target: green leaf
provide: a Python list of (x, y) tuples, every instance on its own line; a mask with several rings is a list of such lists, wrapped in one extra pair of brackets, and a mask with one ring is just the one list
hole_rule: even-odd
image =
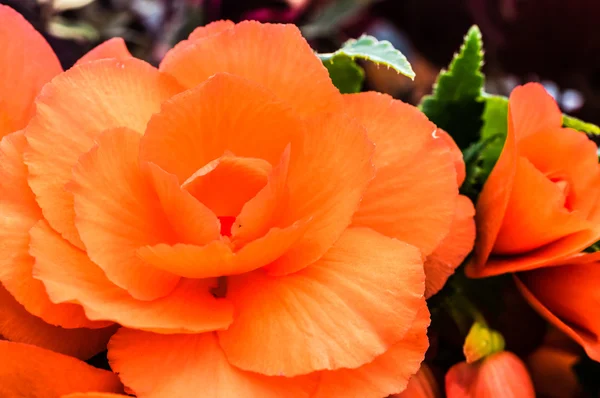
[(334, 85), (338, 88), (340, 92), (344, 94), (360, 92), (364, 79), (364, 70), (358, 65), (348, 56), (340, 54), (324, 62), (324, 66), (328, 69), (329, 73)]
[(361, 59), (370, 61), (393, 69), (399, 73), (408, 77), (414, 80), (415, 74), (410, 64), (406, 58), (399, 50), (395, 49), (389, 41), (379, 41), (374, 37), (368, 35), (364, 35), (357, 39), (352, 39), (347, 41), (340, 49), (333, 53), (323, 54), (318, 54), (319, 58), (324, 62), (330, 61), (331, 59), (340, 55), (344, 55), (353, 59)]
[(480, 156), (480, 176), (486, 179), (491, 172), (503, 148), (508, 126), (508, 100), (506, 97), (489, 95), (485, 97), (485, 107), (483, 115), (483, 127), (481, 131), (481, 136), (482, 140), (486, 140), (492, 137), (498, 137), (485, 147)]
[(432, 122), (449, 133), (460, 147), (464, 149), (479, 139), (479, 133), (483, 123), (481, 117), (484, 110), (484, 103), (482, 97), (484, 82), (484, 77), (481, 71), (483, 63), (483, 45), (480, 31), (477, 26), (473, 26), (466, 35), (461, 49), (454, 57), (448, 69), (441, 72), (438, 78), (431, 95), (424, 97), (420, 105), (421, 110), (427, 115)]
[(566, 127), (572, 128), (590, 135), (600, 135), (600, 127), (590, 123), (588, 123), (574, 117), (566, 115), (563, 115), (563, 126)]
[(485, 95), (485, 107), (483, 117), (483, 127), (481, 131), (481, 137), (484, 139), (499, 134), (506, 134), (508, 121), (508, 100), (506, 97), (494, 95)]

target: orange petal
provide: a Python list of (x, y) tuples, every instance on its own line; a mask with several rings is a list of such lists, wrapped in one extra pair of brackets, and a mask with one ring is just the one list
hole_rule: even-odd
[(560, 238), (590, 228), (591, 224), (576, 210), (571, 211), (565, 207), (565, 197), (560, 188), (540, 172), (527, 158), (519, 156), (517, 160), (517, 168), (510, 197), (501, 227), (498, 232), (492, 253), (501, 255), (520, 254), (539, 248)]
[(435, 134), (437, 136), (444, 142), (445, 142), (448, 147), (449, 148), (453, 158), (457, 176), (457, 181), (459, 188), (464, 181), (466, 177), (466, 168), (462, 152), (453, 139), (449, 134), (442, 129), (438, 128)]
[(333, 85), (326, 69), (305, 40), (295, 25), (262, 24), (252, 21), (244, 21), (218, 34), (206, 36), (200, 40), (190, 40), (187, 45), (177, 46), (166, 55), (160, 66), (160, 70), (173, 76), (186, 87), (193, 87), (205, 81), (217, 73), (224, 72), (239, 76), (261, 85), (289, 104), (293, 105), (294, 110), (304, 115), (324, 113), (341, 108), (341, 100), (339, 92)]
[(390, 398), (440, 398), (441, 394), (438, 387), (437, 382), (430, 368), (424, 363), (423, 363), (417, 373), (410, 380), (406, 389), (402, 393), (390, 396)]
[(215, 280), (182, 280), (167, 297), (151, 301), (138, 301), (110, 282), (100, 268), (90, 261), (84, 252), (69, 244), (44, 223), (40, 223), (32, 231), (31, 253), (37, 259), (34, 271), (35, 277), (43, 281), (50, 297), (56, 302), (79, 302), (84, 308), (87, 316), (91, 319), (109, 319), (128, 327), (158, 332), (179, 333), (190, 332), (195, 333), (225, 328), (233, 321), (233, 307), (229, 301), (222, 299), (215, 299), (209, 290), (217, 284)]
[(319, 387), (313, 398), (326, 398), (340, 396), (347, 398), (382, 397), (401, 392), (406, 389), (410, 379), (418, 370), (428, 347), (427, 328), (429, 324), (429, 312), (424, 301), (420, 307), (418, 314), (410, 329), (401, 341), (397, 343), (384, 353), (376, 358), (371, 362), (356, 369), (340, 369), (332, 371), (320, 371), (321, 379)]
[(90, 259), (98, 265), (112, 282), (129, 292), (133, 297), (143, 300), (150, 300), (165, 296), (178, 284), (179, 277), (167, 272), (153, 268), (137, 257), (136, 250), (141, 246), (173, 241), (175, 235), (156, 194), (140, 169), (138, 157), (140, 135), (133, 131), (122, 128), (107, 131), (97, 139), (98, 145), (81, 157), (73, 170), (73, 181), (68, 186), (69, 191), (73, 193), (76, 218), (75, 223)]
[(277, 398), (283, 397), (300, 398), (310, 398), (318, 378), (312, 376), (291, 378), (285, 377), (270, 377), (241, 370), (231, 365), (228, 361), (219, 345), (217, 338), (213, 333), (177, 335), (161, 335), (122, 328), (110, 341), (108, 356), (111, 367), (119, 374), (125, 385), (129, 387), (141, 398), (186, 397), (220, 397)]
[(529, 83), (522, 86), (516, 87), (511, 93), (509, 100), (509, 106), (510, 110), (509, 119), (512, 123), (517, 142), (529, 135), (541, 131), (558, 128), (562, 126), (562, 114), (555, 100), (550, 96), (542, 85), (537, 83)]
[(87, 393), (76, 393), (65, 395), (64, 395), (60, 398), (112, 398), (127, 397), (131, 397), (127, 395), (118, 394), (106, 393), (93, 392), (89, 392)]
[(582, 345), (590, 357), (595, 360), (600, 360), (600, 323), (595, 311), (600, 305), (600, 296), (598, 292), (598, 285), (600, 281), (600, 252), (580, 257), (566, 265), (562, 265), (538, 269), (516, 274), (517, 285), (525, 297), (534, 308), (551, 323)]
[(164, 213), (178, 241), (203, 245), (220, 238), (220, 232), (221, 228), (219, 220), (213, 212), (197, 200), (179, 185), (177, 177), (164, 171), (154, 164), (142, 162), (142, 171), (155, 191)]
[(517, 169), (518, 156), (514, 128), (511, 119), (511, 109), (509, 105), (509, 119), (507, 135), (502, 151), (493, 169), (483, 187), (476, 204), (476, 212), (475, 217), (476, 221), (477, 237), (474, 255), (470, 265), (470, 276), (487, 272), (490, 267), (485, 266), (492, 251), (508, 205)]
[(217, 34), (230, 29), (236, 25), (232, 21), (226, 20), (218, 20), (220, 21), (215, 21), (203, 26), (197, 28), (189, 35), (188, 40), (192, 41), (200, 39)]
[(581, 396), (581, 386), (573, 368), (575, 364), (579, 361), (579, 355), (544, 345), (528, 356), (527, 362), (536, 392), (541, 396), (551, 398), (574, 397)]
[(253, 197), (266, 185), (269, 172), (273, 166), (265, 160), (256, 158), (238, 157), (234, 155), (227, 154), (210, 162), (198, 170), (183, 183), (182, 187), (197, 199), (209, 208), (218, 216), (237, 216), (246, 202)]
[(121, 60), (133, 57), (128, 50), (124, 40), (119, 37), (115, 37), (104, 42), (94, 48), (77, 61), (75, 65), (79, 65), (85, 63), (103, 59), (107, 59), (112, 58)]
[(588, 217), (594, 205), (598, 202), (600, 191), (600, 166), (598, 162), (597, 147), (595, 143), (588, 138), (586, 134), (574, 130), (563, 128), (557, 128), (550, 130), (545, 130), (530, 135), (519, 142), (519, 153), (526, 158), (549, 179), (564, 184), (565, 206), (575, 211), (584, 218)]
[(29, 230), (41, 217), (41, 212), (35, 201), (33, 194), (27, 184), (27, 170), (23, 160), (23, 151), (26, 145), (25, 137), (21, 131), (4, 137), (0, 143), (0, 222), (0, 240), (2, 244), (2, 250), (0, 258), (0, 280), (4, 286), (27, 311), (51, 324), (69, 328), (84, 327), (102, 327), (108, 324), (90, 322), (85, 316), (81, 307), (73, 304), (66, 304), (56, 305), (51, 302), (41, 282), (32, 278), (33, 259), (29, 254)]
[(106, 345), (111, 335), (116, 331), (116, 327), (111, 327), (100, 329), (88, 329), (84, 328), (72, 329), (66, 329), (48, 324), (27, 312), (0, 284), (0, 335), (9, 340), (16, 342), (31, 344), (57, 352), (85, 360), (106, 349)]
[(502, 351), (473, 364), (461, 362), (450, 368), (445, 378), (446, 394), (448, 398), (512, 397), (527, 398), (535, 398), (535, 393), (531, 379), (523, 362), (513, 353), (506, 351)]
[(74, 225), (73, 196), (63, 188), (71, 178), (71, 172), (79, 157), (93, 147), (95, 138), (106, 129), (118, 127), (127, 127), (139, 132), (143, 132), (150, 116), (159, 110), (161, 102), (181, 90), (179, 85), (144, 62), (132, 58), (124, 60), (103, 60), (77, 66), (62, 74), (47, 85), (37, 101), (36, 115), (25, 130), (29, 146), (25, 156), (30, 175), (29, 183), (46, 218), (52, 227), (78, 247), (84, 248)]
[(187, 40), (182, 40), (175, 45), (169, 52), (181, 51), (185, 47), (189, 46), (190, 44), (196, 40), (221, 33), (221, 32), (232, 28), (236, 25), (232, 21), (226, 20), (221, 20), (212, 22), (206, 25), (195, 28), (189, 36)]
[(242, 246), (246, 243), (263, 236), (268, 230), (270, 226), (279, 222), (284, 211), (288, 203), (288, 198), (289, 192), (287, 184), (287, 180), (289, 171), (290, 153), (290, 146), (288, 145), (282, 154), (279, 164), (272, 169), (268, 177), (267, 183), (261, 191), (256, 194), (253, 198), (246, 202), (231, 228), (231, 234), (233, 242), (237, 247)]
[(224, 241), (214, 241), (204, 246), (199, 246), (184, 244), (167, 245), (163, 244), (142, 247), (137, 252), (139, 258), (157, 268), (188, 278), (206, 278), (240, 274), (252, 271), (271, 263), (282, 255), (296, 242), (304, 236), (308, 226), (306, 222), (298, 222), (284, 229), (273, 228), (264, 236), (249, 243), (234, 253), (230, 245)]
[(465, 269), (466, 274), (472, 278), (479, 278), (492, 276), (510, 272), (524, 271), (550, 265), (567, 257), (580, 252), (598, 240), (597, 235), (598, 228), (596, 228), (575, 233), (555, 241), (548, 245), (528, 253), (523, 256), (505, 256), (491, 257), (487, 262), (485, 267), (476, 267), (474, 261), (470, 261)]
[(290, 144), (290, 157), (287, 175), (287, 203), (276, 224), (281, 228), (300, 220), (307, 222), (306, 235), (297, 242), (283, 255), (266, 268), (271, 275), (283, 275), (297, 271), (321, 258), (351, 223), (353, 214), (357, 211), (374, 172), (372, 164), (373, 144), (367, 139), (364, 129), (353, 120), (341, 114), (334, 114), (311, 120), (305, 133), (299, 137), (294, 137)]
[(436, 127), (417, 108), (393, 99), (386, 95), (375, 93), (362, 93), (354, 95), (345, 96), (347, 112), (357, 118), (366, 128), (369, 139), (375, 143), (375, 152), (373, 160), (377, 173), (364, 195), (361, 205), (353, 220), (353, 225), (369, 227), (387, 236), (396, 238), (418, 247), (426, 256), (431, 253), (448, 233), (454, 214), (455, 204), (458, 193), (454, 157), (447, 144), (445, 139), (435, 138)]
[(272, 165), (277, 164), (283, 151), (294, 136), (301, 136), (304, 132), (304, 126), (290, 111), (284, 104), (279, 103), (273, 95), (264, 89), (246, 80), (228, 74), (217, 74), (201, 85), (176, 96), (165, 103), (160, 112), (151, 118), (141, 144), (140, 159), (156, 164), (166, 171), (176, 175), (181, 185), (198, 170), (228, 151), (239, 157), (264, 159)]
[(427, 299), (442, 289), (448, 278), (453, 274), (455, 270), (472, 250), (475, 240), (476, 232), (474, 219), (475, 211), (472, 203), (468, 197), (460, 195), (458, 199), (454, 219), (451, 225), (450, 231), (446, 237), (434, 251), (433, 253), (426, 258), (424, 267), (426, 278), (426, 286), (425, 293)]
[(321, 260), (293, 274), (281, 277), (273, 277), (257, 272), (229, 279), (227, 297), (233, 301), (237, 316), (235, 322), (226, 330), (218, 332), (220, 343), (231, 363), (239, 368), (267, 375), (284, 375), (289, 377), (324, 369), (355, 368), (371, 361), (388, 350), (407, 334), (423, 301), (424, 277), (420, 254), (416, 248), (367, 229), (348, 229)]
[(0, 365), (0, 396), (7, 398), (58, 398), (62, 395), (74, 392), (100, 391), (111, 392), (123, 392), (123, 387), (117, 376), (111, 372), (95, 368), (77, 359), (27, 344), (0, 341), (0, 356), (3, 360)]
[(34, 100), (43, 86), (55, 76), (62, 72), (62, 67), (53, 50), (42, 36), (18, 13), (11, 8), (0, 4), (0, 49), (0, 93), (4, 93), (0, 99), (0, 138), (10, 133), (25, 127), (34, 112)]

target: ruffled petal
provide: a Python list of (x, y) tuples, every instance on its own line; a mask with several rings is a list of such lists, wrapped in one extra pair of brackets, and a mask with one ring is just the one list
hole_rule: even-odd
[(70, 329), (50, 325), (39, 318), (32, 315), (21, 305), (0, 285), (0, 335), (11, 341), (35, 345), (53, 351), (85, 360), (106, 349), (106, 345), (109, 339), (116, 330), (116, 326), (100, 329), (88, 329), (84, 328)]
[(597, 287), (600, 282), (600, 252), (578, 256), (571, 259), (566, 259), (554, 266), (529, 271), (515, 274), (515, 279), (520, 290), (531, 305), (535, 309), (550, 322), (583, 346), (589, 356), (595, 360), (600, 360), (600, 323), (597, 316), (597, 310), (600, 306), (600, 295)]
[(87, 393), (76, 393), (65, 395), (64, 395), (60, 398), (116, 398), (129, 397), (131, 396), (120, 394), (105, 393), (95, 392), (89, 392)]
[(210, 36), (215, 35), (229, 29), (233, 28), (236, 24), (231, 21), (227, 20), (218, 20), (210, 23), (204, 26), (198, 27), (192, 31), (188, 38), (188, 40), (192, 41), (204, 38)]
[(180, 184), (183, 184), (199, 170), (228, 152), (238, 157), (260, 159), (265, 160), (273, 166), (279, 162), (282, 153), (294, 136), (302, 136), (305, 126), (292, 113), (287, 106), (281, 103), (268, 91), (244, 79), (226, 74), (217, 74), (201, 85), (187, 91), (165, 102), (160, 112), (151, 118), (141, 144), (140, 156), (142, 160), (154, 163), (166, 171), (177, 176)]
[(218, 285), (216, 280), (182, 280), (168, 296), (152, 301), (140, 301), (133, 298), (125, 291), (112, 284), (98, 266), (91, 262), (85, 253), (66, 242), (54, 231), (42, 222), (32, 229), (31, 253), (36, 259), (34, 275), (44, 283), (49, 295), (54, 302), (76, 302), (82, 304), (89, 319), (113, 320), (123, 326), (162, 333), (197, 333), (227, 328), (233, 320), (233, 307), (228, 300), (215, 298), (209, 291)]
[(410, 329), (401, 341), (392, 346), (389, 350), (376, 358), (371, 362), (355, 369), (340, 369), (332, 371), (320, 371), (321, 379), (318, 389), (313, 398), (328, 398), (332, 397), (357, 398), (378, 398), (401, 392), (406, 388), (411, 378), (418, 370), (424, 357), (428, 347), (427, 328), (429, 324), (429, 312), (424, 301)]
[(65, 394), (76, 392), (98, 391), (122, 393), (123, 387), (117, 376), (111, 372), (95, 368), (77, 359), (27, 344), (0, 341), (0, 355), (3, 359), (0, 363), (0, 396), (8, 398), (17, 398), (21, 397), (34, 398), (58, 398)]
[(588, 138), (586, 134), (574, 130), (563, 128), (556, 128), (552, 130), (547, 130), (532, 134), (519, 142), (519, 154), (525, 157), (542, 173), (549, 179), (562, 186), (565, 207), (585, 218), (589, 217), (594, 205), (598, 202), (600, 191), (600, 164), (598, 164), (597, 147), (595, 143)]
[(388, 350), (405, 336), (423, 303), (424, 277), (420, 253), (415, 247), (381, 235), (370, 229), (348, 229), (321, 260), (296, 273), (281, 277), (274, 277), (258, 272), (229, 279), (227, 297), (233, 301), (237, 316), (234, 323), (226, 330), (218, 332), (220, 342), (230, 362), (239, 368), (267, 375), (284, 375), (288, 377), (326, 369), (355, 368), (371, 361)]
[(475, 211), (473, 204), (468, 197), (461, 195), (458, 199), (454, 217), (449, 233), (435, 250), (426, 258), (424, 266), (426, 278), (426, 285), (425, 292), (426, 298), (430, 297), (442, 289), (448, 279), (471, 251), (473, 249), (476, 233), (475, 223), (474, 219)]
[(239, 76), (259, 84), (275, 94), (279, 98), (292, 105), (296, 111), (304, 115), (328, 112), (341, 109), (341, 98), (339, 92), (333, 85), (326, 69), (305, 40), (296, 26), (292, 25), (262, 24), (252, 21), (244, 21), (231, 28), (222, 30), (219, 34), (209, 35), (199, 40), (189, 40), (185, 45), (177, 46), (166, 55), (160, 66), (160, 70), (173, 76), (183, 85), (190, 88), (202, 83), (215, 74), (223, 72)]
[(450, 150), (453, 158), (457, 177), (457, 183), (459, 187), (461, 186), (464, 181), (466, 177), (466, 166), (464, 161), (462, 152), (453, 139), (449, 134), (442, 129), (438, 128), (434, 135), (438, 136), (442, 141), (444, 141)]
[(73, 195), (77, 229), (86, 249), (89, 258), (99, 266), (113, 283), (129, 292), (133, 297), (144, 300), (150, 300), (163, 297), (173, 290), (179, 280), (178, 276), (155, 268), (147, 264), (136, 255), (136, 250), (142, 246), (174, 241), (176, 237), (172, 227), (162, 209), (162, 205), (153, 187), (145, 178), (138, 159), (140, 135), (132, 130), (122, 128), (107, 131), (100, 136), (95, 147), (80, 158), (73, 170), (73, 181), (66, 187)]
[(164, 244), (142, 247), (136, 252), (139, 258), (159, 269), (187, 278), (207, 278), (241, 274), (255, 270), (273, 262), (280, 257), (305, 235), (308, 228), (308, 223), (298, 222), (286, 228), (272, 228), (266, 235), (251, 242), (235, 252), (230, 244), (224, 240), (214, 241), (204, 246), (181, 244), (170, 245)]
[(445, 139), (435, 138), (436, 128), (417, 108), (393, 99), (389, 96), (377, 93), (362, 93), (353, 95), (345, 96), (347, 112), (357, 118), (366, 128), (369, 139), (375, 143), (375, 152), (373, 162), (377, 171), (375, 178), (370, 184), (354, 217), (352, 224), (371, 228), (387, 236), (396, 238), (418, 247), (425, 255), (429, 255), (448, 233), (453, 218), (458, 189), (454, 157)]
[(517, 142), (534, 133), (558, 128), (562, 126), (562, 114), (556, 102), (540, 83), (530, 83), (515, 88), (511, 93), (509, 100), (510, 113), (509, 118), (513, 126)]
[(202, 203), (212, 210), (218, 216), (236, 217), (246, 202), (253, 197), (266, 185), (269, 173), (272, 167), (270, 163), (263, 159), (254, 158), (238, 157), (232, 154), (226, 154), (212, 161), (197, 171), (183, 183), (182, 187)]
[(4, 94), (0, 101), (0, 138), (8, 134), (24, 128), (33, 114), (35, 108), (34, 100), (43, 86), (55, 76), (62, 72), (62, 68), (58, 59), (45, 39), (21, 15), (11, 8), (0, 4), (0, 49), (0, 93)]
[(313, 376), (291, 378), (285, 377), (270, 377), (240, 370), (229, 363), (218, 343), (217, 337), (213, 333), (178, 335), (162, 335), (127, 329), (122, 329), (110, 340), (108, 356), (112, 368), (119, 374), (125, 385), (132, 389), (139, 398), (188, 397), (220, 397), (277, 398), (283, 397), (298, 398), (309, 398), (316, 385), (318, 378)]
[(295, 272), (320, 259), (331, 247), (350, 224), (355, 213), (364, 199), (365, 191), (372, 180), (374, 172), (372, 163), (373, 145), (367, 138), (364, 129), (353, 120), (341, 114), (334, 114), (321, 118), (316, 118), (310, 122), (304, 134), (290, 143), (290, 158), (287, 174), (287, 205), (278, 218), (277, 226), (284, 227), (300, 220), (308, 223), (305, 235), (297, 242), (281, 257), (265, 268), (272, 275), (283, 275)]
[(117, 59), (125, 59), (133, 57), (128, 50), (124, 40), (119, 37), (115, 37), (104, 42), (94, 48), (77, 61), (75, 65), (79, 65), (85, 63), (103, 59), (108, 59), (112, 58)]
[(63, 304), (57, 305), (51, 302), (41, 282), (32, 278), (32, 272), (34, 260), (29, 254), (29, 230), (41, 217), (41, 212), (30, 189), (27, 184), (27, 169), (23, 160), (23, 151), (26, 145), (26, 141), (22, 132), (17, 132), (4, 137), (0, 143), (0, 239), (2, 243), (0, 255), (0, 280), (4, 286), (10, 293), (27, 311), (51, 324), (68, 328), (89, 327), (93, 328), (107, 326), (106, 323), (91, 322), (85, 316), (82, 308), (74, 304)]
[(25, 157), (29, 170), (29, 183), (44, 214), (50, 225), (72, 243), (84, 248), (74, 224), (73, 196), (63, 188), (71, 178), (72, 169), (81, 155), (90, 150), (99, 134), (109, 128), (128, 127), (142, 134), (151, 115), (158, 111), (162, 102), (182, 89), (172, 78), (160, 73), (150, 65), (132, 58), (124, 60), (103, 60), (84, 64), (73, 68), (58, 77), (45, 87), (37, 102), (36, 115), (26, 129), (26, 135), (29, 146), (26, 151)]
[(220, 238), (221, 223), (214, 213), (180, 186), (175, 176), (166, 172), (153, 163), (141, 163), (141, 169), (143, 174), (155, 191), (165, 216), (169, 223), (178, 241), (196, 244), (206, 244)]

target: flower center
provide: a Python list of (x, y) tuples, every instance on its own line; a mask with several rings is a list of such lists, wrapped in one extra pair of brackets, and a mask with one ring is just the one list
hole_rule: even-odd
[(565, 177), (559, 176), (548, 176), (549, 180), (554, 183), (556, 187), (560, 190), (564, 198), (564, 202), (563, 205), (567, 210), (572, 211), (573, 209), (573, 192), (571, 188), (571, 184), (569, 182)]
[(183, 183), (182, 187), (198, 200), (214, 212), (221, 221), (221, 236), (231, 236), (231, 228), (246, 202), (251, 199), (267, 184), (268, 176), (272, 168), (271, 164), (262, 159), (242, 157), (238, 157), (230, 153), (226, 153), (221, 157), (210, 162), (198, 170)]

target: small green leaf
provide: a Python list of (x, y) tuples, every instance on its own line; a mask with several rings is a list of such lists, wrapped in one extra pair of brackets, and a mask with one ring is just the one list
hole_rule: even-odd
[(343, 54), (339, 54), (334, 57), (324, 62), (324, 66), (328, 69), (329, 73), (334, 85), (338, 88), (340, 92), (344, 94), (360, 92), (364, 79), (364, 70), (349, 57)]
[(406, 58), (399, 50), (395, 49), (389, 41), (378, 41), (375, 37), (364, 35), (357, 39), (352, 39), (346, 42), (340, 49), (333, 53), (323, 54), (317, 54), (324, 63), (339, 55), (344, 55), (353, 59), (357, 58), (370, 61), (393, 69), (399, 73), (408, 77), (414, 80), (415, 74), (410, 64)]
[(503, 351), (505, 346), (505, 342), (503, 336), (498, 331), (491, 329), (483, 323), (476, 321), (472, 326), (465, 340), (463, 347), (463, 351), (467, 363), (472, 363), (498, 352)]
[(588, 123), (574, 117), (566, 115), (563, 115), (563, 126), (566, 127), (572, 128), (578, 131), (584, 132), (589, 135), (600, 135), (600, 127), (590, 123)]
[(483, 63), (483, 45), (480, 31), (477, 26), (473, 26), (468, 32), (460, 51), (454, 57), (448, 69), (440, 73), (431, 95), (424, 97), (420, 105), (421, 110), (427, 115), (432, 122), (449, 133), (460, 147), (464, 149), (479, 139), (479, 132), (482, 126), (482, 115), (484, 108), (482, 97), (484, 82), (484, 77), (481, 71)]

